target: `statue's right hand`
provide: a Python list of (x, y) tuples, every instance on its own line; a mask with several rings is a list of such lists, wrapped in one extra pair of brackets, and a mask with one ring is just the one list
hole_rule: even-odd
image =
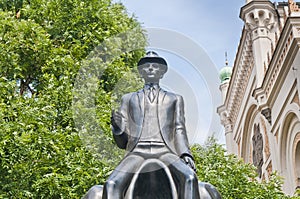
[(111, 123), (113, 127), (122, 131), (122, 133), (125, 129), (125, 117), (118, 111), (116, 111), (112, 110)]

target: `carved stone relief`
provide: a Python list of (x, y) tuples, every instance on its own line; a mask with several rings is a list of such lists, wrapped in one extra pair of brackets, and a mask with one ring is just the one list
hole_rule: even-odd
[(253, 159), (253, 163), (257, 168), (257, 172), (260, 178), (262, 177), (262, 173), (263, 157), (263, 137), (261, 133), (260, 134), (260, 129), (259, 125), (254, 125), (254, 134), (252, 138), (253, 152), (252, 151), (253, 155), (252, 157)]

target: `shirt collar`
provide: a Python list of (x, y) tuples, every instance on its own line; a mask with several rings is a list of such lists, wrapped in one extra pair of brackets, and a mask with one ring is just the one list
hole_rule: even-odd
[(146, 89), (150, 89), (148, 88), (152, 87), (156, 89), (159, 89), (159, 87), (160, 89), (159, 84), (155, 83), (156, 84), (148, 83), (150, 84), (145, 84), (144, 88)]

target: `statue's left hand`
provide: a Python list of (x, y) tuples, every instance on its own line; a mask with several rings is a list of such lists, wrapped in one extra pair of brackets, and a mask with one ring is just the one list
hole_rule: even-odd
[(184, 155), (181, 157), (186, 164), (192, 169), (196, 172), (196, 168), (193, 158), (187, 155)]

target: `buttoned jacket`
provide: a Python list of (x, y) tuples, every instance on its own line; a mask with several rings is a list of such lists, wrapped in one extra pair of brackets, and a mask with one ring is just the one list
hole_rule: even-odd
[[(182, 96), (169, 92), (165, 91), (160, 88), (158, 92), (157, 105), (157, 114), (160, 132), (164, 141), (166, 145), (171, 151), (179, 156), (186, 155), (192, 156), (188, 145), (188, 141), (185, 124), (184, 111), (184, 104)], [(145, 103), (144, 104), (145, 96), (143, 89), (136, 92), (126, 94), (122, 97), (121, 104), (119, 111), (123, 116), (124, 118), (123, 122), (125, 122), (124, 129), (116, 128), (112, 126), (113, 136), (119, 148), (125, 149), (129, 152), (133, 150), (138, 142), (142, 132), (143, 123), (152, 121), (144, 121)]]

